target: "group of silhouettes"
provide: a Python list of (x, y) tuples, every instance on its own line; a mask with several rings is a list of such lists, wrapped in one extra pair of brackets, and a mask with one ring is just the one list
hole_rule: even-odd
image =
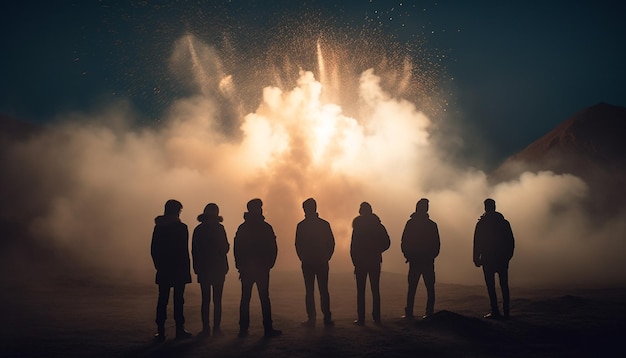
[[(185, 285), (192, 282), (191, 273), (192, 266), (201, 287), (201, 309), (202, 331), (199, 336), (221, 336), (222, 294), (226, 275), (229, 269), (227, 255), (230, 247), (217, 204), (209, 203), (197, 218), (199, 222), (192, 234), (192, 265), (188, 248), (189, 233), (187, 225), (180, 221), (182, 203), (172, 199), (166, 202), (164, 214), (156, 217), (151, 246), (151, 253), (156, 271), (156, 283), (159, 289), (156, 311), (157, 341), (165, 340), (165, 324), (170, 291), (173, 287), (173, 310), (176, 327), (176, 339), (190, 338), (192, 334), (186, 330), (183, 310)], [(270, 272), (277, 258), (276, 236), (272, 227), (264, 218), (261, 198), (248, 201), (243, 223), (238, 227), (234, 239), (234, 259), (241, 283), (241, 295), (238, 337), (248, 337), (250, 321), (250, 301), (253, 287), (256, 283), (261, 305), (265, 337), (281, 336), (282, 331), (273, 327), (269, 287)], [(297, 224), (295, 239), (296, 252), (300, 260), (305, 284), (305, 305), (308, 319), (301, 324), (308, 327), (315, 327), (317, 319), (314, 289), (317, 280), (324, 326), (333, 326), (328, 285), (329, 262), (334, 252), (335, 240), (329, 222), (319, 217), (315, 199), (309, 198), (302, 203), (305, 218)], [(482, 266), (491, 308), (484, 318), (509, 318), (508, 266), (514, 250), (514, 239), (510, 224), (496, 208), (494, 199), (485, 199), (484, 212), (476, 225), (474, 234), (473, 261), (477, 268)], [(353, 324), (365, 326), (365, 289), (368, 276), (372, 295), (372, 317), (375, 324), (381, 324), (380, 293), (379, 286), (381, 271), (382, 253), (390, 247), (390, 239), (385, 227), (368, 202), (362, 202), (359, 209), (359, 216), (353, 219), (350, 253), (354, 268), (357, 290), (357, 318)], [(401, 249), (409, 265), (407, 299), (403, 319), (414, 320), (414, 302), (418, 283), (421, 276), (428, 294), (424, 319), (428, 319), (434, 314), (435, 294), (435, 277), (434, 262), (440, 251), (440, 239), (437, 224), (429, 218), (429, 200), (422, 197), (417, 203), (415, 212), (411, 214), (402, 234)], [(503, 314), (500, 313), (495, 286), (495, 273), (498, 274), (502, 295)], [(214, 310), (212, 332), (209, 317), (211, 297)]]

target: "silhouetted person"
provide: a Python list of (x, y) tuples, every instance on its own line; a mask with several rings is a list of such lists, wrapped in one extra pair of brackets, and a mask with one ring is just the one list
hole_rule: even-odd
[(496, 205), (494, 199), (485, 199), (484, 204), (485, 212), (479, 219), (475, 229), (474, 238), (473, 260), (476, 267), (483, 267), (484, 276), (490, 301), (491, 312), (485, 315), (485, 318), (499, 318), (500, 316), (495, 286), (495, 274), (498, 274), (500, 285), (502, 291), (503, 307), (503, 313), (505, 318), (509, 318), (509, 301), (508, 272), (509, 262), (513, 255), (514, 249), (514, 239), (510, 224), (501, 213), (496, 211)]
[(226, 273), (229, 269), (227, 255), (230, 248), (224, 227), (221, 223), (223, 219), (219, 214), (219, 207), (213, 203), (209, 203), (197, 218), (200, 223), (194, 230), (192, 238), (192, 246), (193, 268), (201, 287), (202, 301), (201, 305), (202, 335), (206, 336), (210, 335), (209, 315), (211, 298), (211, 291), (213, 291), (213, 305), (214, 309), (213, 330), (214, 337), (222, 334), (220, 328), (222, 313), (222, 296)]
[(429, 208), (429, 203), (428, 199), (422, 198), (417, 202), (415, 211), (407, 222), (402, 235), (401, 248), (406, 259), (409, 264), (407, 301), (403, 318), (413, 319), (413, 312), (415, 296), (420, 277), (422, 277), (427, 291), (427, 301), (424, 319), (429, 317), (434, 313), (435, 295), (435, 280), (434, 261), (440, 251), (440, 239), (437, 224), (429, 218), (428, 210)]
[(324, 318), (324, 324), (327, 326), (333, 325), (330, 308), (330, 300), (328, 286), (329, 262), (334, 252), (335, 243), (333, 234), (329, 223), (318, 216), (316, 202), (312, 197), (303, 202), (302, 206), (305, 214), (305, 219), (297, 224), (295, 245), (298, 256), (301, 260), (306, 292), (305, 298), (305, 302), (308, 320), (302, 323), (307, 326), (314, 326), (316, 322), (316, 309), (314, 295), (315, 280), (316, 276), (320, 294), (321, 308)]
[(262, 200), (254, 199), (247, 203), (247, 211), (244, 215), (244, 221), (238, 228), (234, 240), (234, 254), (236, 266), (239, 271), (242, 285), (242, 293), (240, 305), (239, 337), (247, 337), (250, 320), (249, 312), (252, 287), (256, 283), (262, 309), (264, 332), (266, 337), (276, 336), (283, 333), (273, 328), (269, 290), (269, 278), (270, 270), (274, 266), (277, 256), (277, 249), (276, 238), (272, 226), (266, 222), (262, 212)]
[(183, 205), (178, 201), (172, 199), (165, 202), (164, 215), (155, 217), (155, 225), (152, 237), (151, 248), (151, 253), (156, 271), (156, 282), (159, 288), (159, 293), (156, 311), (156, 322), (158, 331), (155, 337), (158, 341), (163, 341), (165, 337), (165, 323), (167, 316), (167, 306), (171, 287), (174, 288), (173, 298), (174, 302), (174, 317), (176, 324), (176, 339), (191, 338), (191, 333), (187, 332), (184, 327), (185, 319), (183, 312), (185, 284), (191, 283), (190, 264), (188, 245), (188, 227), (180, 221), (179, 216)]
[(360, 204), (359, 215), (353, 221), (352, 225), (353, 229), (351, 241), (350, 253), (355, 269), (355, 274), (357, 289), (357, 319), (353, 322), (358, 325), (365, 325), (365, 289), (367, 277), (369, 276), (373, 302), (373, 308), (372, 315), (375, 323), (380, 324), (381, 320), (380, 310), (380, 295), (379, 284), (381, 271), (382, 253), (388, 249), (390, 245), (390, 239), (388, 234), (379, 217), (372, 212), (371, 204), (364, 202)]

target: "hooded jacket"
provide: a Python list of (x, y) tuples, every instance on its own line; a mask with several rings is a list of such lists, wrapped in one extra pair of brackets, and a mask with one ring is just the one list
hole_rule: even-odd
[(219, 216), (204, 218), (200, 224), (195, 228), (192, 237), (192, 246), (193, 268), (200, 283), (207, 282), (212, 279), (223, 279), (229, 269), (227, 254), (230, 248), (224, 227), (219, 221)]
[(495, 211), (493, 212), (485, 212), (479, 219), (475, 227), (473, 257), (474, 263), (490, 266), (507, 267), (509, 262), (513, 255), (514, 249), (514, 238), (510, 224), (501, 213)]
[(329, 261), (334, 253), (335, 241), (330, 225), (327, 221), (319, 217), (317, 213), (312, 214), (307, 214), (303, 220), (297, 224), (296, 232), (295, 245), (297, 254), (302, 263), (307, 264), (321, 264)]
[(388, 234), (379, 217), (374, 214), (364, 214), (356, 217), (353, 221), (352, 226), (353, 228), (350, 251), (352, 261), (355, 267), (360, 266), (366, 266), (377, 265), (382, 262), (382, 252), (386, 251), (390, 246), (390, 239)]
[(401, 249), (408, 262), (417, 263), (432, 264), (440, 251), (440, 239), (437, 224), (429, 218), (428, 212), (414, 212), (406, 224), (402, 235), (401, 244)]
[(265, 217), (261, 214), (250, 212), (244, 213), (244, 221), (238, 228), (234, 240), (234, 254), (236, 267), (242, 275), (259, 271), (268, 271), (274, 266), (277, 256), (277, 250), (276, 237), (272, 227), (269, 223), (265, 222)]
[(188, 246), (188, 229), (186, 224), (182, 223), (177, 216), (165, 215), (155, 217), (155, 226), (153, 232), (151, 246), (151, 254), (156, 271), (155, 284), (173, 286), (185, 284), (191, 282), (189, 251)]

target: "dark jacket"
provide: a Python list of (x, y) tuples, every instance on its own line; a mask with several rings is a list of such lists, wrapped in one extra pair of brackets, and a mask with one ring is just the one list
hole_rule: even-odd
[(510, 224), (500, 212), (486, 212), (480, 218), (475, 228), (473, 257), (474, 263), (483, 265), (501, 267), (508, 267), (508, 264), (513, 255), (514, 249), (514, 239)]
[(197, 274), (198, 282), (203, 283), (213, 279), (224, 278), (229, 269), (227, 255), (229, 251), (230, 247), (223, 225), (218, 220), (218, 216), (204, 221), (195, 228), (192, 237), (192, 246), (193, 268), (195, 273)]
[(390, 246), (390, 239), (386, 229), (377, 215), (373, 214), (367, 214), (356, 217), (353, 221), (352, 226), (353, 228), (350, 251), (352, 261), (355, 267), (360, 266), (370, 266), (382, 263), (382, 252), (386, 251)]
[(152, 237), (151, 248), (151, 254), (156, 270), (156, 284), (174, 286), (189, 283), (191, 282), (189, 250), (188, 247), (188, 227), (176, 216), (159, 216), (155, 218), (155, 225)]
[(417, 263), (432, 264), (440, 251), (440, 239), (437, 224), (429, 218), (428, 213), (420, 213), (414, 212), (406, 224), (402, 235), (401, 244), (401, 249), (408, 262)]
[(264, 221), (264, 215), (247, 212), (244, 215), (244, 221), (238, 228), (234, 240), (234, 254), (236, 267), (239, 271), (241, 275), (262, 271), (268, 271), (274, 266), (277, 256), (277, 247), (275, 234), (271, 225)]
[(303, 263), (308, 263), (312, 264), (329, 262), (334, 252), (335, 242), (334, 237), (330, 225), (326, 220), (321, 219), (316, 212), (314, 215), (307, 215), (304, 220), (297, 224), (295, 244), (297, 255)]

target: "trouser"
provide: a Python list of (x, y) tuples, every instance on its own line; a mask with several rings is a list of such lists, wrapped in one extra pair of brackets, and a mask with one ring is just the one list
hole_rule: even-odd
[(509, 295), (508, 276), (508, 267), (504, 266), (504, 267), (499, 266), (483, 265), (483, 271), (489, 297), (490, 300), (491, 312), (495, 314), (499, 314), (499, 309), (495, 285), (495, 274), (498, 273), (499, 281), (502, 293), (503, 307), (503, 312), (505, 316), (509, 316), (509, 303), (510, 299)]
[(328, 283), (329, 265), (327, 261), (313, 264), (303, 262), (302, 267), (305, 285), (305, 304), (307, 313), (309, 320), (316, 320), (316, 308), (314, 294), (315, 280), (317, 277), (317, 282), (320, 294), (321, 311), (324, 315), (324, 321), (327, 322), (331, 321), (330, 300), (329, 296)]
[(214, 314), (213, 324), (215, 329), (219, 329), (221, 323), (222, 311), (222, 298), (224, 283), (224, 278), (222, 278), (200, 283), (202, 299), (201, 302), (201, 317), (203, 329), (205, 331), (209, 329), (210, 314), (211, 292), (212, 291)]
[(263, 325), (266, 330), (272, 329), (272, 323), (271, 304), (269, 296), (269, 270), (263, 270), (260, 272), (241, 273), (242, 294), (240, 304), (240, 330), (247, 330), (250, 323), (250, 318), (249, 311), (253, 284), (256, 284), (261, 305), (263, 320)]
[[(159, 285), (159, 293), (156, 311), (156, 322), (158, 326), (163, 326), (167, 318), (167, 308), (171, 286), (167, 285)], [(183, 313), (184, 297), (185, 283), (180, 285), (175, 285), (173, 294), (174, 306), (174, 317), (177, 327), (183, 327), (185, 322), (184, 314)]]
[(432, 315), (434, 311), (435, 297), (435, 278), (434, 263), (420, 264), (410, 262), (409, 265), (407, 302), (405, 309), (405, 313), (408, 317), (413, 315), (414, 302), (418, 284), (420, 277), (423, 277), (424, 284), (427, 292), (426, 315)]
[(357, 315), (359, 321), (363, 322), (365, 318), (365, 289), (367, 277), (369, 276), (371, 292), (372, 294), (373, 305), (372, 316), (375, 321), (380, 321), (380, 291), (379, 286), (381, 270), (380, 263), (372, 265), (362, 266), (355, 267), (355, 274), (357, 289)]

